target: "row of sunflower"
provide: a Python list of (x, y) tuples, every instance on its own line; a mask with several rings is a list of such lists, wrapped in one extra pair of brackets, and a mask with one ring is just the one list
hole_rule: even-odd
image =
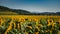
[(0, 34), (58, 34), (58, 33), (60, 30), (60, 19), (56, 18), (45, 18), (35, 19), (36, 18), (32, 19), (27, 18), (25, 19), (17, 18), (19, 19), (13, 18), (0, 18)]

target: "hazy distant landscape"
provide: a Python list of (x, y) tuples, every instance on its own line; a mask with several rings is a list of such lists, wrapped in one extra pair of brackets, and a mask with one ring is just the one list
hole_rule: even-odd
[(44, 12), (40, 13), (32, 12), (26, 10), (18, 9), (12, 9), (8, 7), (2, 6), (0, 6), (0, 15), (60, 15), (60, 12), (55, 12), (57, 13), (51, 12)]

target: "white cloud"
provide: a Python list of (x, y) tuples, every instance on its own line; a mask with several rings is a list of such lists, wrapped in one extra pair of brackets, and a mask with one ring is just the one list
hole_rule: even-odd
[(56, 12), (60, 11), (60, 8), (56, 7), (37, 7), (33, 6), (35, 7), (24, 6), (22, 7), (17, 7), (17, 9), (21, 9), (30, 11), (31, 12)]

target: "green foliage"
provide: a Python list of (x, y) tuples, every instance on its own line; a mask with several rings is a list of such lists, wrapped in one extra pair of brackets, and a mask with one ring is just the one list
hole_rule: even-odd
[[(26, 32), (28, 32), (28, 34), (35, 34), (36, 32), (39, 32), (39, 34), (58, 34), (58, 31), (59, 31), (59, 26), (57, 22), (55, 22), (54, 27), (52, 25), (48, 26), (47, 21), (45, 19), (41, 19), (39, 22), (35, 22), (35, 21), (29, 21), (29, 20), (27, 20), (23, 23), (22, 22), (18, 22), (18, 20), (17, 19), (13, 21), (16, 24), (16, 28), (14, 28), (14, 24), (12, 24), (12, 29), (7, 32), (9, 34), (26, 34)], [(9, 23), (12, 21), (11, 18), (5, 18), (5, 20), (4, 23), (0, 26), (0, 34), (4, 34), (5, 32), (8, 28), (11, 25)], [(21, 29), (18, 29), (18, 24), (22, 25), (20, 26), (21, 27)], [(38, 25), (35, 24), (38, 23)], [(54, 28), (52, 29), (52, 27)], [(41, 26), (41, 25), (43, 25)], [(40, 25), (39, 24), (40, 24)], [(38, 26), (39, 25), (39, 26)]]

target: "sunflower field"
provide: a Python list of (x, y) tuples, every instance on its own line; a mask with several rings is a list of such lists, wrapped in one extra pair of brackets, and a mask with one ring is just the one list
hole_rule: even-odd
[(0, 34), (60, 34), (60, 16), (36, 16), (32, 15), (34, 16), (21, 15), (0, 15)]

